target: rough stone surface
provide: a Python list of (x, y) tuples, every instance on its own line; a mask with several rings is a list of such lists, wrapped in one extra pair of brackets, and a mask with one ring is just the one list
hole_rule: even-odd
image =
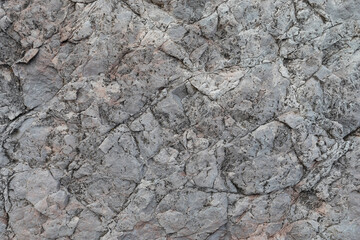
[(51, 0), (2, 0), (0, 4), (0, 240), (31, 240), (50, 239), (69, 240), (246, 240), (359, 240), (360, 231), (360, 5), (358, 0)]

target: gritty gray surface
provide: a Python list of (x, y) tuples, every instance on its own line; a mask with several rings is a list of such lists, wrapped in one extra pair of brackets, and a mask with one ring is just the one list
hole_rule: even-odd
[(72, 0), (0, 0), (0, 239), (29, 240), (46, 239), (73, 240), (218, 240), (250, 239), (255, 240), (358, 240), (360, 234), (360, 4), (357, 0)]

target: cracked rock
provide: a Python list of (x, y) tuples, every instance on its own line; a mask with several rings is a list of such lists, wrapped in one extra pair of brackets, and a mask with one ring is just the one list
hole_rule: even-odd
[(119, 240), (300, 240), (358, 240), (360, 232), (360, 37), (360, 6), (357, 0), (196, 0), (45, 0), (0, 0), (0, 239)]

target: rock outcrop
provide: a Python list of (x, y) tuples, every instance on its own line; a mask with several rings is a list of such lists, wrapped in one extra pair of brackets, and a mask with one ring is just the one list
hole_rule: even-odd
[(357, 0), (144, 0), (0, 0), (0, 240), (46, 239), (73, 240), (176, 240), (264, 239), (285, 240), (359, 240), (360, 231), (360, 4)]

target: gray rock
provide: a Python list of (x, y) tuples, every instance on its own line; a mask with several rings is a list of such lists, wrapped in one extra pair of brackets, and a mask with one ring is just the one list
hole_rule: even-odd
[(274, 239), (290, 240), (299, 239), (359, 239), (360, 141), (360, 58), (359, 51), (360, 7), (355, 0), (340, 1), (332, 0), (227, 0), (198, 1), (178, 0), (69, 0), (15, 0), (0, 2), (0, 239), (82, 239), (121, 240), (175, 239), (179, 240)]
[(72, 228), (76, 228), (75, 233), (72, 235), (74, 239), (85, 239), (83, 238), (90, 239), (98, 239), (103, 235), (104, 229), (100, 221), (95, 214), (88, 210), (84, 211), (80, 213), (78, 221), (77, 219), (75, 220), (79, 222), (75, 224), (76, 226)]
[(24, 105), (21, 90), (20, 92), (21, 87), (20, 83), (13, 73), (11, 68), (3, 66), (0, 66), (0, 94), (1, 98), (0, 103), (0, 125), (7, 124), (21, 114), (24, 110)]
[(24, 105), (28, 108), (33, 108), (45, 102), (50, 100), (63, 85), (63, 81), (58, 74), (56, 69), (51, 65), (51, 60), (52, 56), (44, 50), (40, 50), (37, 57), (32, 61), (28, 64), (19, 63), (14, 66), (14, 72), (16, 76), (20, 79), (24, 96)]
[(290, 131), (283, 124), (276, 122), (272, 122), (261, 126), (250, 134), (242, 138), (235, 139), (227, 151), (227, 156), (228, 160), (225, 165), (226, 173), (233, 183), (245, 194), (250, 194), (267, 193), (287, 187), (296, 185), (300, 180), (303, 174), (303, 168), (299, 162), (295, 153), (291, 151), (292, 146), (290, 138)]
[(4, 64), (5, 63), (9, 64), (10, 65), (14, 63), (21, 56), (22, 50), (20, 43), (13, 39), (8, 35), (4, 32), (9, 25), (9, 20), (5, 15), (4, 17), (0, 19), (0, 26), (3, 30), (0, 34), (0, 40), (1, 38), (0, 45), (1, 52), (0, 55), (0, 63)]
[[(182, 191), (167, 195), (159, 204), (158, 209), (160, 216), (159, 220), (167, 232), (172, 232), (176, 231), (176, 236), (179, 237), (187, 236), (195, 240), (198, 237), (205, 237), (209, 235), (208, 233), (214, 232), (227, 222), (226, 217), (227, 200), (225, 194), (223, 193), (208, 194), (204, 193), (184, 190), (186, 191)], [(174, 218), (174, 213), (180, 216), (178, 218)], [(165, 217), (169, 221), (164, 221)], [(204, 224), (197, 224), (201, 222)], [(176, 226), (174, 229), (174, 223)]]

